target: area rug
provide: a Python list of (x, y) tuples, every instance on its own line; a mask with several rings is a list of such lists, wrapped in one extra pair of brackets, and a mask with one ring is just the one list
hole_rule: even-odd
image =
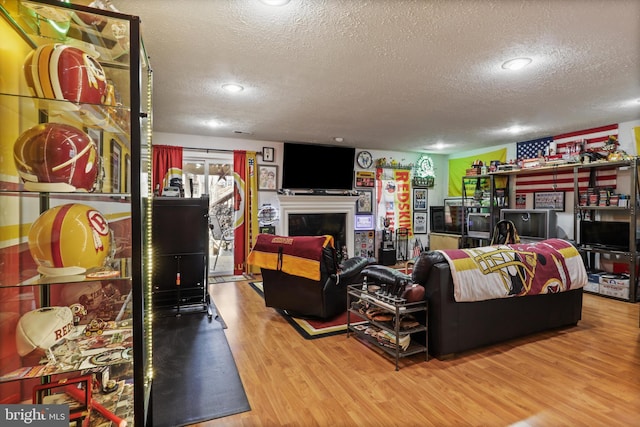
[[(304, 339), (316, 339), (346, 333), (347, 331), (347, 312), (342, 313), (332, 319), (322, 320), (305, 319), (293, 317), (287, 314), (284, 310), (275, 309)], [(249, 284), (260, 296), (264, 298), (262, 282), (249, 282)], [(352, 322), (354, 324), (365, 322)]]
[(177, 317), (156, 317), (153, 326), (153, 358), (155, 374), (152, 387), (152, 424), (157, 427), (184, 426), (251, 410), (243, 385), (221, 324), (217, 321), (208, 318), (206, 314), (190, 314)]

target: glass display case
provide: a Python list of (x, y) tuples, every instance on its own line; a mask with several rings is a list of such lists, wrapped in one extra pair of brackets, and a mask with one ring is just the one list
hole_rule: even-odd
[(9, 404), (64, 403), (86, 407), (73, 419), (87, 426), (126, 421), (128, 425), (145, 425), (152, 378), (150, 312), (151, 296), (148, 269), (150, 254), (150, 214), (141, 203), (149, 195), (148, 176), (151, 121), (151, 71), (141, 39), (139, 17), (55, 1), (0, 1), (0, 35), (3, 47), (0, 53), (0, 314), (0, 402)]

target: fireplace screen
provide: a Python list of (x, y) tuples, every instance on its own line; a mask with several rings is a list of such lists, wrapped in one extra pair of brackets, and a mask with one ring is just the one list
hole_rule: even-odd
[(289, 236), (312, 236), (329, 235), (333, 236), (336, 249), (340, 249), (346, 245), (346, 213), (329, 213), (307, 214), (297, 214), (291, 213), (288, 217), (289, 228), (288, 233)]

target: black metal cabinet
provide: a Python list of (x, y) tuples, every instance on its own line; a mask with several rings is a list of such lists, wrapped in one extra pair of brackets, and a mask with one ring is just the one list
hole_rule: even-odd
[(177, 313), (194, 308), (201, 308), (209, 312), (209, 299), (207, 287), (209, 256), (209, 197), (205, 195), (200, 198), (184, 198), (156, 197), (153, 201), (152, 231), (153, 251), (153, 296), (154, 308), (176, 310)]

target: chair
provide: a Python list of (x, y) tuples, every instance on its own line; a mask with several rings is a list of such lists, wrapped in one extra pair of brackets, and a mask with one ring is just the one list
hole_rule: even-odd
[[(293, 317), (329, 319), (346, 311), (347, 296), (346, 289), (349, 284), (361, 282), (360, 272), (372, 261), (368, 258), (354, 257), (346, 260), (338, 267), (332, 236), (302, 236), (290, 237), (260, 234), (248, 259), (248, 263), (261, 268), (264, 296), (266, 306), (283, 310)], [(304, 254), (308, 254), (308, 258), (304, 258)]]

